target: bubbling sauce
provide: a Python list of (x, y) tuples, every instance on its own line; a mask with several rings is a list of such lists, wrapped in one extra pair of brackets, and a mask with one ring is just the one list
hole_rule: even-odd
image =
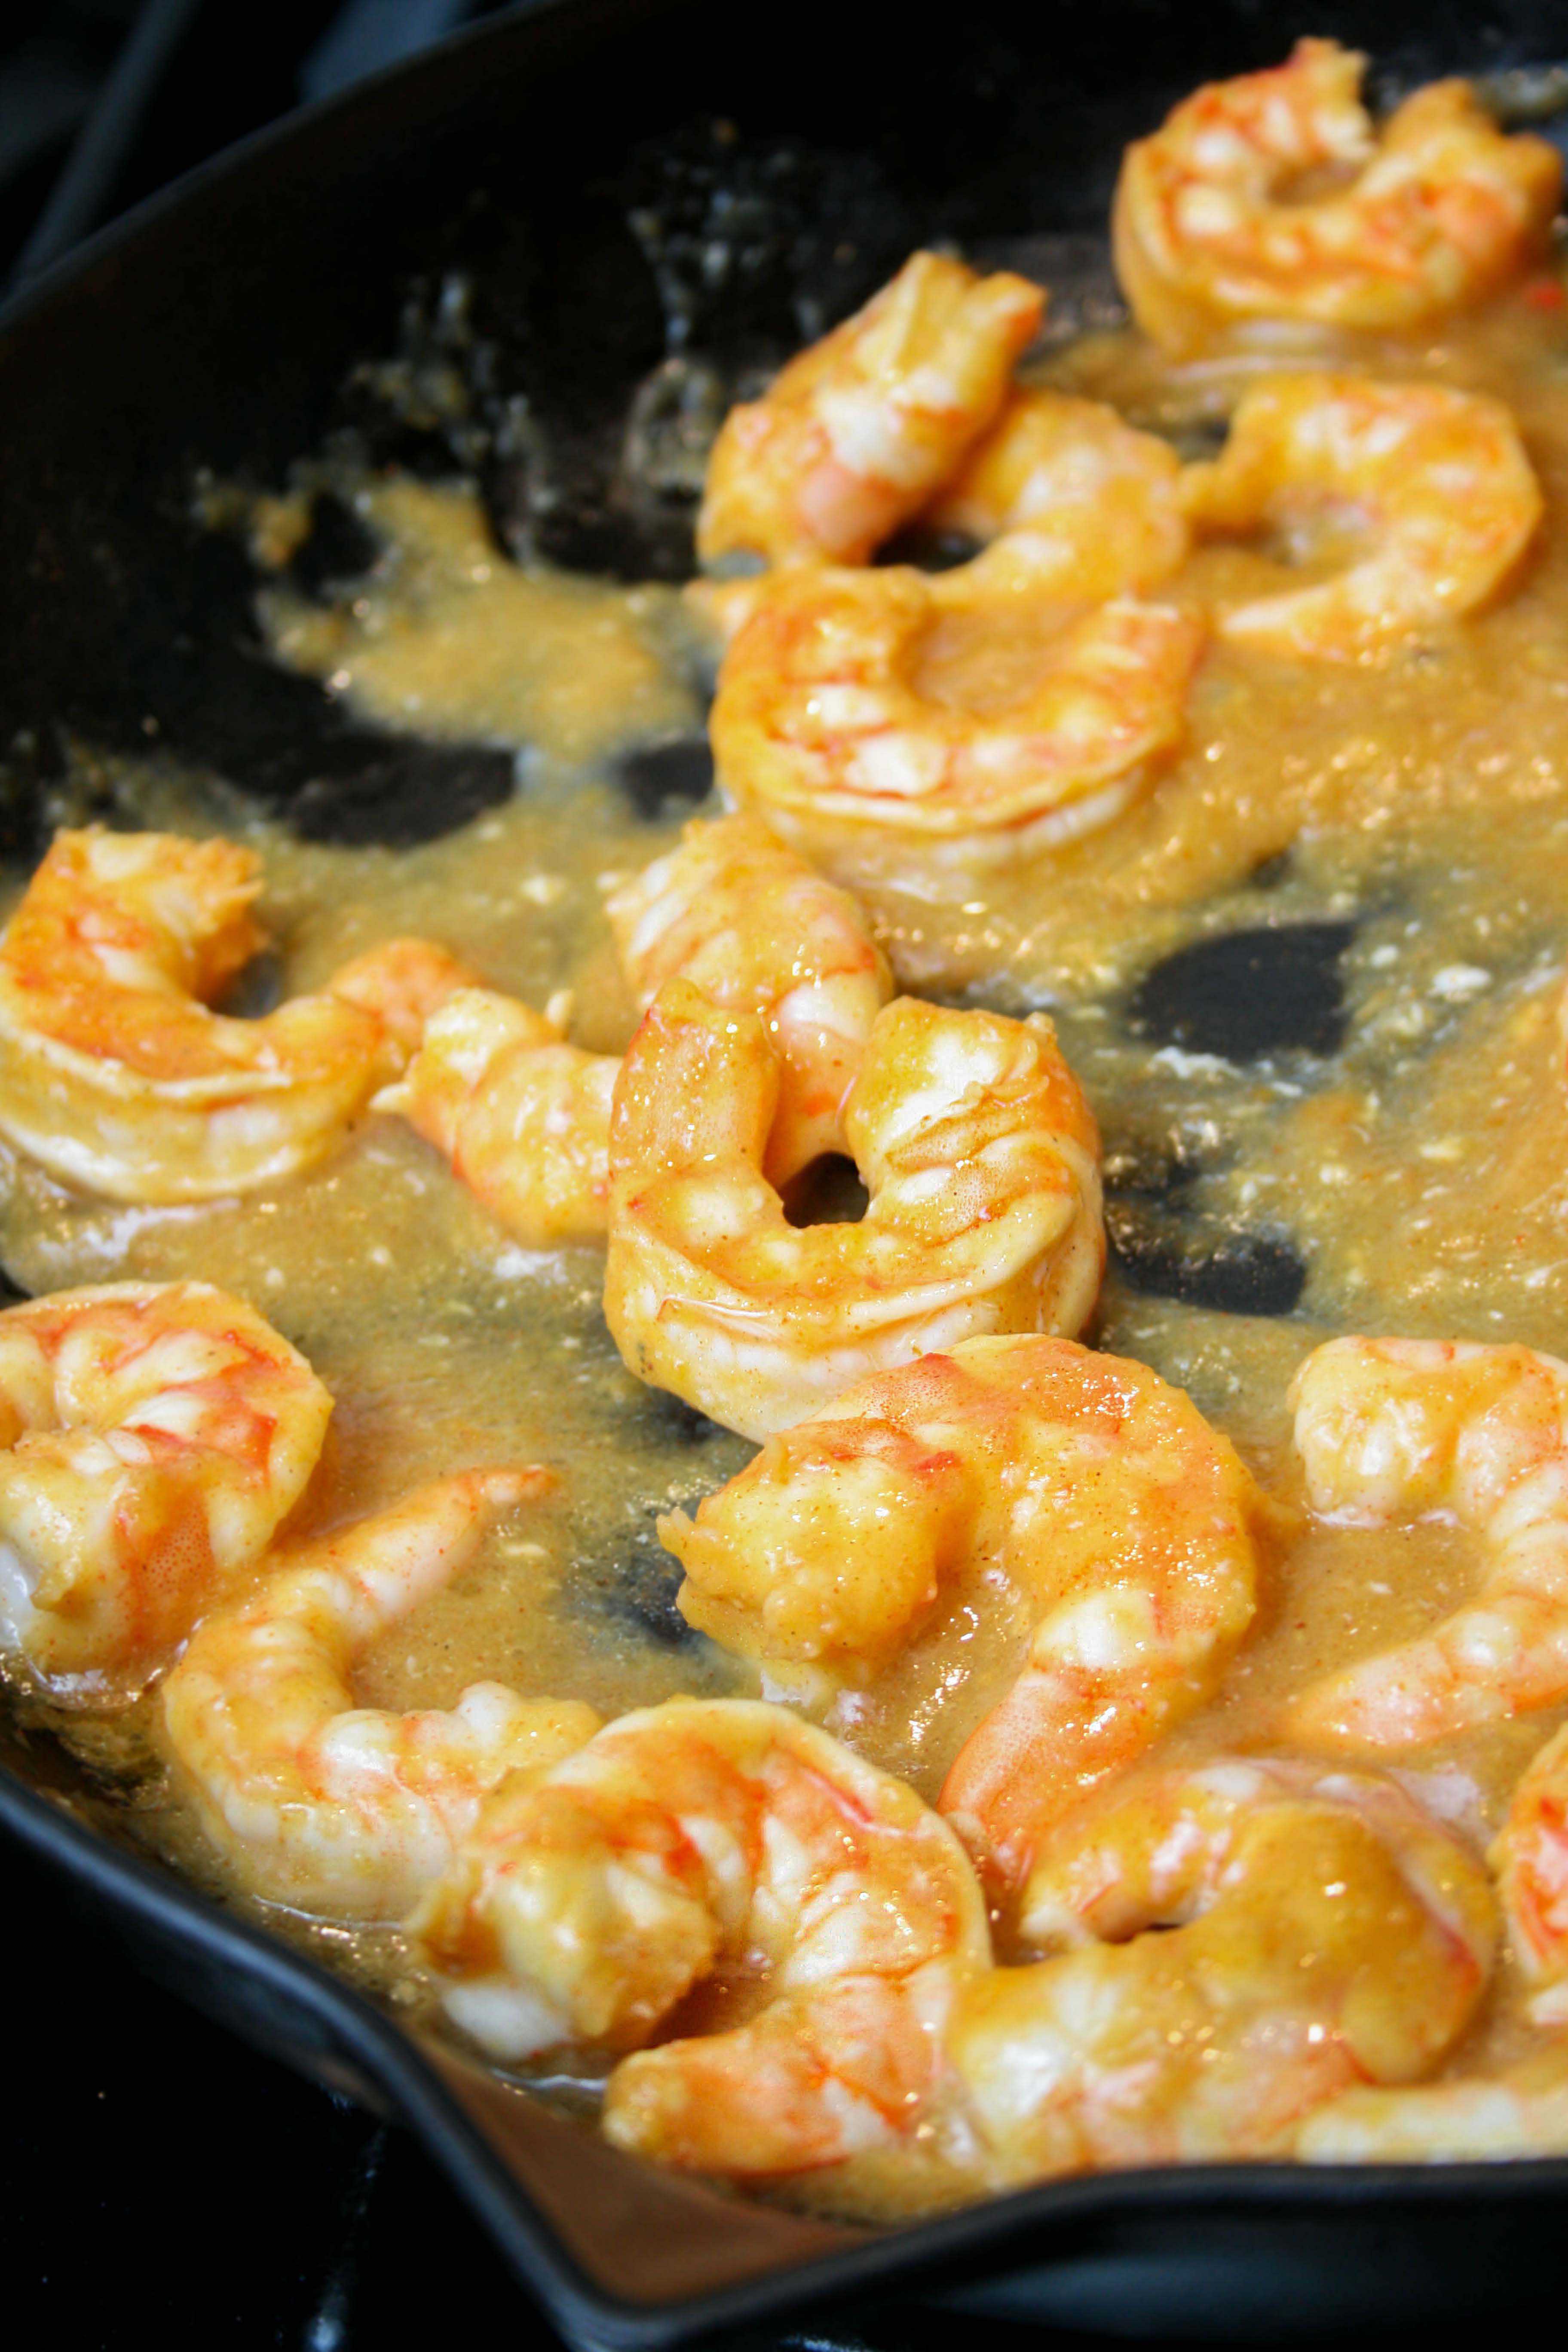
[[(1112, 1267), (1096, 1336), (1184, 1387), (1276, 1493), (1299, 1500), (1284, 1394), (1301, 1357), (1334, 1331), (1510, 1339), (1568, 1353), (1568, 1106), (1557, 1027), (1568, 876), (1568, 341), (1562, 315), (1515, 300), (1437, 339), (1373, 354), (1379, 369), (1497, 392), (1515, 407), (1547, 498), (1548, 528), (1525, 575), (1492, 610), (1413, 638), (1376, 664), (1285, 663), (1213, 643), (1198, 677), (1185, 746), (1140, 803), (1107, 827), (958, 905), (889, 888), (868, 901), (904, 986), (1015, 1012), (1047, 1005), (1106, 1132), (1111, 1184), (1156, 1216), (1189, 1280), (1143, 1288)], [(174, 1210), (137, 1210), (68, 1195), (28, 1163), (0, 1160), (0, 1255), (29, 1290), (117, 1278), (201, 1276), (249, 1298), (312, 1362), (339, 1402), (326, 1456), (296, 1524), (302, 1531), (383, 1504), (426, 1475), (486, 1460), (541, 1458), (560, 1471), (557, 1495), (502, 1526), (473, 1568), (372, 1648), (358, 1675), (368, 1705), (442, 1706), (481, 1675), (621, 1710), (681, 1692), (752, 1692), (752, 1671), (684, 1629), (652, 1519), (731, 1476), (751, 1449), (639, 1384), (622, 1368), (601, 1318), (599, 1253), (521, 1251), (408, 1129), (373, 1116), (330, 1163), (270, 1192)], [(306, 990), (377, 939), (415, 931), (447, 942), (495, 985), (534, 1003), (570, 986), (579, 1042), (619, 1051), (634, 1021), (602, 914), (607, 891), (672, 843), (682, 811), (647, 822), (614, 780), (615, 754), (693, 727), (700, 651), (672, 595), (519, 571), (493, 550), (471, 488), (387, 478), (339, 485), (383, 551), (369, 574), (315, 606), (278, 583), (261, 600), (273, 651), (378, 721), (518, 748), (517, 797), (443, 840), (404, 851), (301, 844), (168, 760), (117, 768), (117, 792), (142, 823), (240, 833), (261, 851), (284, 989)], [(1268, 1740), (1279, 1705), (1310, 1679), (1429, 1624), (1468, 1590), (1478, 1565), (1467, 1539), (1440, 1524), (1374, 1531), (1310, 1525), (1272, 1561), (1259, 1620), (1214, 1703), (1170, 1742), (1184, 1756)], [(837, 1701), (831, 1727), (931, 1799), (961, 1742), (1011, 1675), (1028, 1633), (1025, 1597), (983, 1569), (873, 1687)], [(1266, 1043), (1247, 1056), (1152, 1035), (1133, 1000), (1162, 958), (1231, 932), (1336, 925), (1342, 1043)], [(1172, 365), (1122, 334), (1083, 341), (1051, 360), (1049, 376), (1195, 446), (1236, 396), (1237, 369)], [(1551, 1711), (1394, 1760), (1405, 1780), (1480, 1843), (1497, 1827), (1515, 1778), (1561, 1717)], [(142, 1723), (95, 1727), (41, 1709), (100, 1763), (138, 1771), (146, 1832), (202, 1876), (214, 1874), (145, 1748)], [(1219, 1312), (1202, 1303), (1205, 1259), (1258, 1245), (1300, 1263), (1296, 1304), (1284, 1317)], [(1204, 548), (1165, 593), (1208, 603), (1277, 585), (1282, 551)], [(299, 1927), (335, 1959), (418, 2008), (397, 1937)], [(1459, 2067), (1508, 2056), (1525, 2030), (1509, 1964)], [(303, 526), (298, 497), (256, 509), (252, 543), (280, 567)]]

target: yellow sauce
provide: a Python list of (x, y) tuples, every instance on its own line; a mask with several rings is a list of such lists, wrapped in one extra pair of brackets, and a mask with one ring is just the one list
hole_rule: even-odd
[[(564, 761), (588, 761), (631, 735), (673, 730), (695, 718), (691, 693), (659, 652), (679, 603), (674, 592), (653, 585), (623, 593), (583, 578), (524, 572), (498, 551), (473, 499), (456, 490), (394, 478), (358, 488), (353, 506), (384, 548), (381, 562), (348, 603), (323, 611), (279, 587), (263, 594), (262, 617), (276, 653), (289, 665), (324, 681), (364, 718), (434, 737), (516, 744)], [(264, 509), (256, 526), (259, 551), (286, 554), (297, 519), (281, 500)]]
[[(1568, 1354), (1568, 1097), (1557, 1025), (1568, 896), (1568, 334), (1514, 303), (1384, 365), (1503, 393), (1519, 415), (1548, 499), (1548, 530), (1524, 576), (1492, 611), (1414, 639), (1381, 662), (1341, 667), (1267, 660), (1215, 644), (1196, 683), (1186, 745), (1142, 801), (1110, 826), (958, 907), (884, 890), (872, 909), (902, 982), (1015, 1010), (1047, 1004), (1107, 1132), (1182, 1139), (1199, 1149), (1192, 1205), (1222, 1223), (1290, 1236), (1308, 1268), (1301, 1306), (1284, 1320), (1212, 1314), (1108, 1283), (1097, 1337), (1184, 1386), (1276, 1492), (1296, 1496), (1284, 1391), (1301, 1356), (1334, 1330), (1515, 1339)], [(558, 1465), (559, 1493), (506, 1525), (473, 1569), (374, 1647), (359, 1675), (374, 1706), (447, 1705), (478, 1675), (588, 1699), (608, 1713), (674, 1693), (753, 1690), (751, 1670), (675, 1628), (652, 1516), (718, 1486), (750, 1456), (741, 1440), (705, 1433), (622, 1369), (600, 1316), (597, 1252), (523, 1253), (405, 1127), (373, 1117), (329, 1165), (269, 1194), (167, 1212), (69, 1198), (29, 1165), (0, 1163), (4, 1261), (28, 1287), (197, 1274), (246, 1296), (308, 1355), (339, 1402), (331, 1443), (299, 1524), (330, 1524), (447, 1467), (527, 1456)], [(670, 844), (676, 826), (640, 822), (595, 764), (617, 746), (692, 724), (690, 652), (669, 595), (520, 572), (493, 551), (469, 492), (381, 479), (355, 495), (386, 552), (351, 602), (323, 612), (272, 589), (263, 609), (275, 650), (380, 720), (542, 751), (515, 801), (437, 844), (401, 852), (303, 845), (255, 822), (288, 991), (304, 990), (377, 938), (427, 933), (532, 1003), (571, 985), (580, 1043), (618, 1051), (632, 1024), (601, 909), (606, 890)], [(1183, 1755), (1269, 1742), (1279, 1704), (1313, 1676), (1431, 1623), (1469, 1589), (1477, 1560), (1448, 1528), (1306, 1529), (1272, 1565), (1260, 1618), (1215, 1705), (1174, 1738)], [(1245, 1067), (1140, 1042), (1122, 1020), (1121, 996), (1158, 955), (1244, 924), (1353, 917), (1347, 1044), (1331, 1060), (1286, 1052)], [(837, 1706), (833, 1727), (931, 1798), (963, 1737), (1004, 1686), (1028, 1632), (1023, 1595), (975, 1574), (877, 1686)], [(1402, 1777), (1479, 1844), (1497, 1826), (1520, 1769), (1561, 1719), (1559, 1709), (1394, 1760)], [(1168, 367), (1130, 337), (1084, 343), (1054, 362), (1057, 380), (1120, 402), (1136, 421), (1184, 430), (1225, 409), (1235, 376)], [(1274, 556), (1215, 548), (1194, 555), (1172, 593), (1225, 601), (1282, 576)], [(205, 787), (165, 762), (121, 774), (147, 823), (200, 824)], [(1518, 1990), (1509, 1966), (1462, 2067), (1509, 2053), (1521, 2038)], [(395, 1945), (324, 1932), (328, 1946), (411, 1999)], [(146, 1800), (159, 1835), (194, 1868), (205, 1865), (153, 1780)], [(257, 518), (258, 542), (283, 558), (299, 519), (282, 503)]]

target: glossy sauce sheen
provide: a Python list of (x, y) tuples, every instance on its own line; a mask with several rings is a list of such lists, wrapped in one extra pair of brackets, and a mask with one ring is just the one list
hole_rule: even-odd
[[(889, 891), (869, 903), (903, 985), (1012, 1012), (1047, 1006), (1106, 1133), (1115, 1230), (1134, 1272), (1180, 1264), (1184, 1298), (1156, 1296), (1111, 1271), (1096, 1336), (1184, 1387), (1276, 1493), (1298, 1497), (1284, 1395), (1300, 1358), (1334, 1331), (1512, 1339), (1568, 1354), (1568, 1105), (1556, 1027), (1568, 878), (1568, 342), (1562, 312), (1513, 299), (1487, 319), (1371, 356), (1378, 370), (1490, 390), (1514, 406), (1548, 500), (1544, 541), (1497, 608), (1358, 667), (1276, 661), (1212, 643), (1193, 697), (1188, 743), (1150, 793), (1111, 826), (957, 907)], [(164, 1212), (69, 1199), (30, 1166), (4, 1161), (3, 1260), (31, 1291), (121, 1277), (204, 1276), (247, 1297), (305, 1352), (339, 1402), (325, 1458), (295, 1525), (301, 1532), (376, 1506), (443, 1469), (529, 1457), (558, 1466), (559, 1492), (503, 1525), (475, 1565), (366, 1655), (358, 1689), (371, 1706), (444, 1705), (479, 1676), (622, 1710), (674, 1694), (754, 1691), (751, 1671), (683, 1629), (653, 1517), (721, 1484), (752, 1450), (631, 1379), (601, 1318), (599, 1251), (523, 1252), (401, 1122), (372, 1117), (336, 1160), (269, 1194)], [(301, 845), (173, 765), (113, 770), (114, 790), (141, 823), (238, 834), (262, 851), (284, 991), (305, 990), (381, 937), (426, 933), (534, 1005), (570, 985), (578, 1042), (616, 1051), (633, 1024), (601, 909), (608, 889), (671, 844), (688, 806), (641, 817), (614, 770), (625, 751), (699, 731), (701, 652), (673, 595), (516, 572), (490, 546), (470, 492), (393, 479), (345, 488), (384, 554), (325, 608), (279, 586), (262, 600), (274, 649), (378, 721), (520, 747), (517, 799), (431, 845), (395, 851)], [(1171, 1743), (1183, 1755), (1268, 1742), (1279, 1705), (1311, 1677), (1435, 1622), (1467, 1591), (1477, 1563), (1452, 1528), (1307, 1528), (1272, 1562), (1259, 1619), (1215, 1704)], [(838, 1702), (829, 1726), (931, 1799), (956, 1748), (1009, 1677), (1029, 1631), (1025, 1599), (994, 1569), (973, 1574), (879, 1685)], [(1313, 925), (1327, 1013), (1300, 1043), (1215, 1043), (1146, 977), (1163, 957), (1232, 931)], [(1101, 337), (1057, 356), (1052, 376), (1191, 445), (1232, 405), (1244, 376), (1215, 362), (1180, 368), (1130, 337)], [(1515, 1777), (1560, 1719), (1547, 1713), (1395, 1760), (1400, 1778), (1480, 1843), (1498, 1824)], [(211, 1874), (148, 1760), (136, 1720), (63, 1727), (105, 1766), (137, 1772), (149, 1830), (194, 1870)], [(1300, 1274), (1287, 1316), (1215, 1312), (1201, 1268), (1262, 1250)], [(1288, 575), (1255, 550), (1208, 548), (1162, 594), (1177, 601), (1253, 593)], [(933, 647), (932, 681), (946, 698), (1005, 705), (1012, 648)], [(417, 2005), (395, 1936), (301, 1928), (340, 1961)], [(1509, 1964), (1460, 2066), (1511, 2053), (1524, 2032)], [(303, 530), (301, 500), (281, 498), (254, 513), (254, 544), (280, 567)]]

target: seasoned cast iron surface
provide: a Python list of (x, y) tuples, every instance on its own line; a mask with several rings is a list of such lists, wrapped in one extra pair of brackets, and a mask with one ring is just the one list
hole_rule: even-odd
[[(420, 473), (475, 472), (500, 547), (624, 578), (686, 577), (704, 437), (728, 401), (860, 301), (917, 243), (943, 237), (1053, 278), (1056, 332), (1114, 310), (1100, 240), (1121, 145), (1201, 75), (1276, 58), (1297, 26), (1275, 10), (1125, 5), (1048, 26), (1022, 7), (964, 11), (944, 22), (941, 47), (887, 39), (880, 13), (805, 2), (757, 78), (732, 52), (723, 9), (643, 7), (647, 22), (536, 111), (522, 85), (467, 91), (462, 121), (422, 124), (362, 171), (332, 154), (327, 195), (283, 182), (273, 208), (214, 204), (153, 232), (147, 263), (80, 300), (49, 360), (50, 399), (29, 396), (34, 337), (16, 339), (0, 410), (13, 418), (0, 560), (0, 850), (31, 856), (59, 816), (114, 815), (113, 805), (60, 804), (61, 735), (125, 752), (159, 745), (226, 777), (316, 839), (416, 841), (464, 822), (510, 789), (508, 761), (489, 748), (424, 744), (352, 723), (321, 687), (265, 660), (251, 609), (255, 579), (239, 541), (203, 528), (192, 511), (196, 469), (278, 488), (291, 460), (333, 445)], [(1391, 91), (1458, 63), (1486, 68), (1568, 43), (1568, 9), (1512, 6), (1480, 23), (1452, 6), (1421, 19), (1384, 5), (1310, 10), (1302, 21), (1377, 47), (1380, 83)], [(307, 593), (353, 576), (368, 554), (362, 528), (339, 500), (321, 498), (293, 577)], [(633, 803), (650, 814), (700, 787), (701, 754), (683, 746), (626, 765)]]

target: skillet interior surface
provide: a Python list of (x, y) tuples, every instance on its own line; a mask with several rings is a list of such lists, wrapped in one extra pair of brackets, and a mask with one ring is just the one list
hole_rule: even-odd
[[(689, 563), (690, 504), (625, 462), (627, 404), (662, 362), (699, 362), (724, 387), (851, 309), (915, 243), (945, 236), (983, 250), (1033, 236), (1100, 233), (1121, 146), (1202, 77), (1274, 60), (1298, 31), (1332, 33), (1371, 49), (1388, 86), (1568, 55), (1568, 4), (1431, 12), (1399, 4), (1279, 12), (1119, 0), (1069, 20), (993, 5), (944, 25), (940, 45), (808, 0), (763, 46), (732, 12), (687, 0), (561, 0), (500, 21), (242, 150), (89, 247), (14, 310), (0, 341), (0, 428), (9, 457), (0, 530), (0, 851), (26, 861), (58, 823), (113, 812), (63, 794), (63, 740), (124, 752), (154, 742), (226, 775), (311, 838), (409, 842), (448, 829), (510, 790), (510, 761), (479, 746), (425, 744), (347, 722), (320, 688), (263, 659), (243, 553), (191, 520), (196, 468), (262, 486), (345, 426), (374, 454), (420, 470), (476, 470), (498, 535), (573, 569), (679, 578)], [(0, 1819), (65, 1868), (81, 1900), (156, 1972), (298, 2065), (396, 2108), (422, 2132), (561, 2324), (583, 2341), (647, 2343), (780, 2316), (819, 2296), (942, 2294), (1002, 2322), (1059, 2319), (1134, 2332), (1318, 2328), (1476, 2313), (1542, 2295), (1554, 2276), (1568, 2164), (1310, 2172), (1253, 2166), (1062, 2183), (874, 2239), (654, 2176), (451, 2057), (420, 2049), (314, 1966), (225, 1916), (135, 1855), (131, 1817), (41, 1734), (5, 1734)], [(400, 341), (412, 361), (434, 352), (466, 373), (472, 395), (460, 431), (378, 407), (354, 369)], [(652, 803), (705, 782), (700, 746), (674, 744), (625, 782)], [(459, 316), (441, 297), (458, 271), (471, 290)], [(319, 514), (317, 560), (340, 524)]]

